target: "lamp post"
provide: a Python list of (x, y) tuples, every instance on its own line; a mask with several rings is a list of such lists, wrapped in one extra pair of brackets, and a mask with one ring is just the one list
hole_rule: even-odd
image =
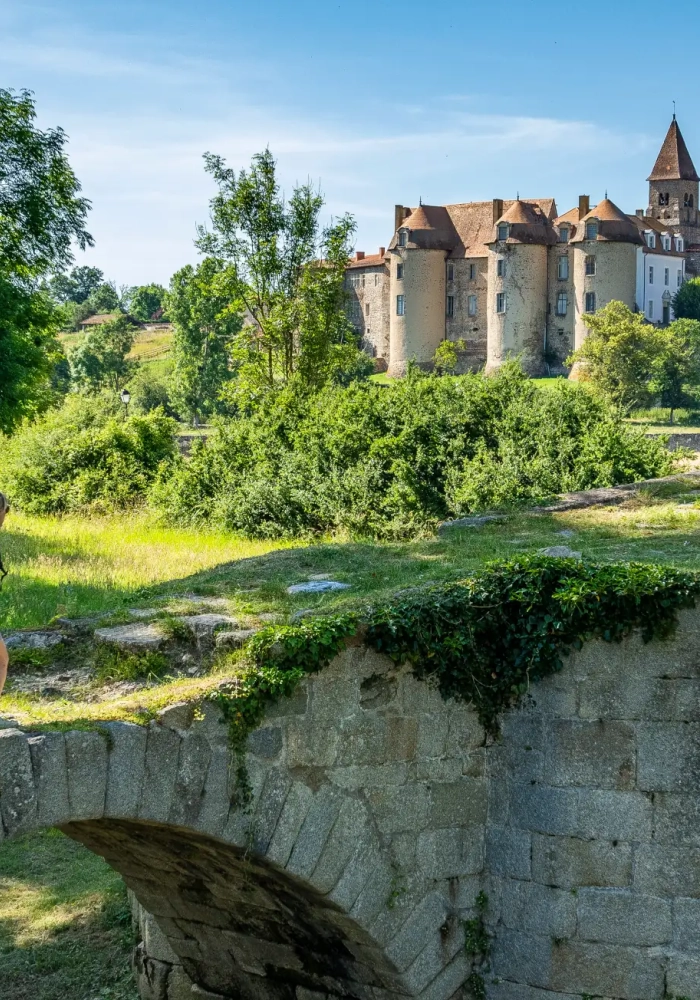
[(121, 390), (120, 396), (121, 400), (125, 407), (125, 418), (128, 418), (128, 407), (131, 397), (130, 392), (125, 388)]

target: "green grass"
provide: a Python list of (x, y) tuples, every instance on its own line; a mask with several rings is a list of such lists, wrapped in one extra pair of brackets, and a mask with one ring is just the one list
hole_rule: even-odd
[(55, 830), (0, 844), (0, 995), (6, 1000), (138, 1000), (129, 963), (133, 940), (124, 885), (118, 875), (100, 858)]
[(369, 381), (373, 382), (377, 384), (390, 385), (394, 382), (394, 379), (384, 372), (385, 373), (377, 373), (373, 375), (369, 376)]

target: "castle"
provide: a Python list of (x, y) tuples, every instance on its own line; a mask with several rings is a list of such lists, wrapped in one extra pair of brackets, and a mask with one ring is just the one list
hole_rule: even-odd
[(442, 340), (461, 341), (461, 368), (495, 370), (510, 356), (519, 356), (526, 371), (533, 376), (567, 374), (566, 358), (586, 338), (585, 316), (618, 299), (656, 324), (668, 324), (673, 318), (672, 298), (687, 276), (700, 274), (699, 178), (675, 117), (649, 177), (649, 208), (628, 216), (607, 197), (593, 207), (588, 196), (580, 196), (578, 206), (559, 216), (554, 198), (503, 200), (411, 208), (395, 206), (395, 233), (388, 247), (371, 256), (358, 251), (348, 267), (346, 279), (350, 316), (364, 347), (391, 375), (402, 376), (411, 358), (427, 368)]

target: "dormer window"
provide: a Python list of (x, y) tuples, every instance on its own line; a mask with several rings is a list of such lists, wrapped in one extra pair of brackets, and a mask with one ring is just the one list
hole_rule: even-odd
[(597, 239), (598, 233), (598, 220), (593, 220), (587, 221), (585, 229), (585, 236), (586, 240), (593, 240)]
[(559, 243), (569, 243), (569, 226), (562, 226), (559, 231)]
[(667, 251), (671, 251), (671, 238), (667, 236), (663, 236), (662, 241), (663, 249)]
[(404, 229), (399, 230), (398, 243), (399, 247), (406, 247), (408, 242), (408, 231)]
[(656, 248), (656, 237), (654, 233), (648, 231), (647, 236), (647, 244), (649, 248), (654, 249)]
[(677, 252), (684, 252), (684, 241), (682, 237), (678, 236), (675, 239), (675, 247)]
[(509, 235), (509, 225), (506, 223), (499, 223), (497, 227), (497, 237), (499, 241), (504, 241), (508, 239)]

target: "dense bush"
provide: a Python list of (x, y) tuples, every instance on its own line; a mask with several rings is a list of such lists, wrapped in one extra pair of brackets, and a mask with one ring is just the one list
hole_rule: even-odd
[(35, 423), (27, 423), (11, 438), (0, 437), (0, 487), (20, 509), (29, 513), (47, 514), (83, 511), (104, 512), (116, 509), (126, 509), (142, 501), (157, 473), (173, 462), (175, 455), (174, 422), (158, 411), (126, 420), (120, 414), (110, 410), (110, 403), (102, 397), (87, 398), (74, 394), (68, 397), (62, 408), (50, 411)]
[(216, 437), (195, 447), (190, 461), (179, 461), (172, 476), (160, 478), (152, 493), (153, 502), (173, 521), (195, 523), (209, 521), (262, 538), (339, 529), (377, 537), (406, 537), (442, 519), (481, 510), (540, 500), (562, 491), (604, 486), (668, 473), (672, 460), (661, 444), (626, 426), (610, 405), (584, 387), (563, 382), (546, 392), (511, 363), (491, 378), (473, 374), (456, 378), (428, 376), (415, 371), (389, 387), (357, 382), (345, 387), (331, 385), (315, 396), (301, 397), (288, 390), (247, 417), (222, 423)]

